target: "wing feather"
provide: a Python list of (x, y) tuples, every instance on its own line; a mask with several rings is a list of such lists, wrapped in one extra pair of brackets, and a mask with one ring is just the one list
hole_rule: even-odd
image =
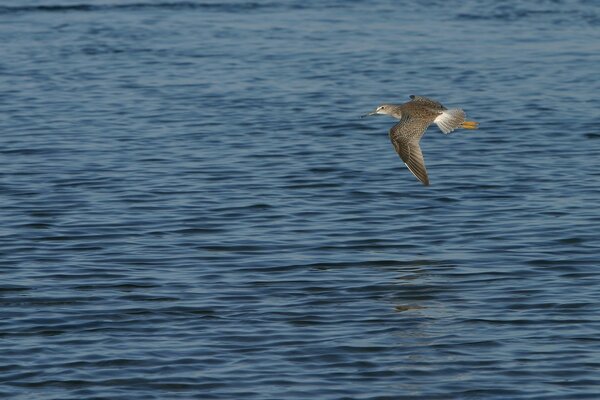
[(396, 151), (407, 167), (414, 176), (425, 185), (429, 185), (429, 181), (422, 152), (419, 144), (420, 140), (430, 123), (426, 121), (418, 119), (412, 119), (409, 115), (405, 115), (395, 126), (390, 129), (390, 138)]
[(442, 131), (444, 134), (448, 134), (457, 128), (461, 127), (465, 119), (466, 113), (461, 109), (450, 109), (442, 112), (434, 121)]

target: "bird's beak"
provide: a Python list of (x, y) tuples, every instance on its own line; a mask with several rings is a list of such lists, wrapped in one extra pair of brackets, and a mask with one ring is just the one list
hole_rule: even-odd
[(368, 113), (361, 116), (361, 118), (367, 117), (373, 115), (378, 115), (377, 112), (378, 111), (374, 111), (369, 113)]

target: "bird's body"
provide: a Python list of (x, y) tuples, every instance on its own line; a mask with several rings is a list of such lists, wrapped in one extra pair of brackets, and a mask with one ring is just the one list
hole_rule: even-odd
[(448, 109), (438, 102), (421, 96), (410, 96), (411, 100), (401, 105), (385, 104), (381, 105), (373, 112), (366, 115), (385, 114), (400, 120), (389, 131), (390, 138), (395, 149), (409, 170), (425, 185), (429, 185), (429, 180), (419, 143), (421, 138), (431, 123), (436, 123), (445, 135), (457, 128), (476, 129), (479, 123), (465, 120), (466, 115), (462, 109)]

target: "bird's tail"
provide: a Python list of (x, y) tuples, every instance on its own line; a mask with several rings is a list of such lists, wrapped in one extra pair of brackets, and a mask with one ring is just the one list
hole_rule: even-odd
[(477, 129), (478, 125), (478, 122), (470, 121), (465, 121), (466, 116), (465, 112), (461, 109), (451, 109), (447, 110), (443, 110), (441, 114), (436, 117), (434, 121), (442, 131), (443, 133), (447, 134), (458, 128), (471, 129)]
[(465, 112), (461, 109), (452, 109), (448, 110), (444, 110), (434, 121), (442, 131), (445, 135), (451, 132), (455, 129), (461, 127), (465, 120)]
[(464, 121), (462, 124), (462, 128), (467, 129), (473, 130), (478, 129), (479, 123), (474, 121)]

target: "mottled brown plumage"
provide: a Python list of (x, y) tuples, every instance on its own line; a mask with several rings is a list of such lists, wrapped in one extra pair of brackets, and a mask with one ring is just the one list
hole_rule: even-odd
[(384, 104), (368, 115), (383, 114), (388, 115), (401, 120), (389, 130), (389, 136), (396, 151), (407, 167), (424, 185), (429, 185), (429, 180), (422, 152), (419, 143), (421, 138), (431, 123), (435, 122), (444, 133), (449, 133), (459, 127), (470, 129), (477, 129), (477, 123), (465, 120), (465, 113), (460, 109), (449, 110), (440, 103), (425, 97), (411, 95), (411, 101), (400, 105)]

